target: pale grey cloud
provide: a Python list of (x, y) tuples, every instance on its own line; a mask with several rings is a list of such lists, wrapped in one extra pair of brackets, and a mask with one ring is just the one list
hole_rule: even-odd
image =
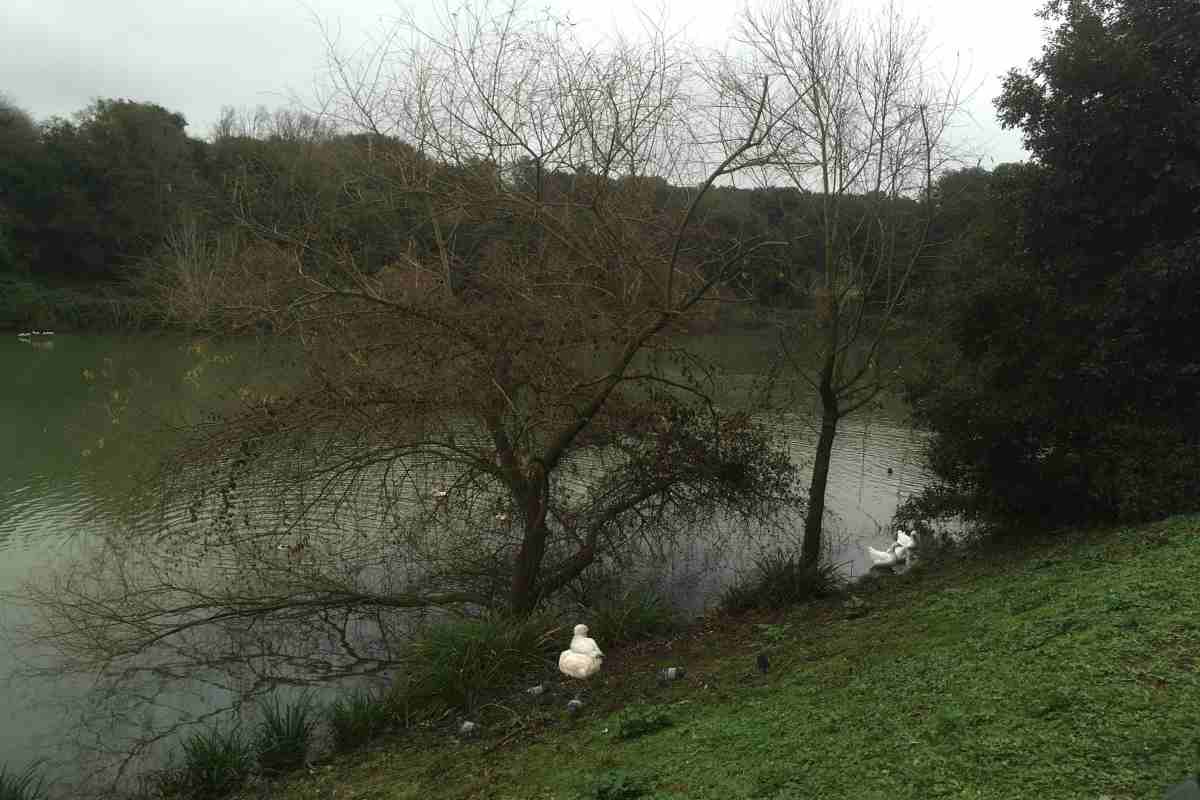
[[(343, 41), (355, 43), (379, 27), (379, 18), (396, 15), (397, 7), (388, 0), (256, 0), (7, 0), (0, 9), (0, 89), (38, 119), (75, 112), (97, 97), (121, 97), (156, 102), (186, 115), (192, 135), (205, 136), (223, 106), (285, 105), (292, 94), (311, 97), (313, 81), (324, 65), (325, 48), (317, 19), (342, 32)], [(1018, 133), (1000, 131), (991, 102), (1000, 89), (1000, 75), (1013, 66), (1024, 66), (1040, 49), (1040, 22), (1032, 15), (1041, 0), (1008, 0), (1004, 3), (982, 4), (940, 0), (915, 0), (906, 6), (926, 24), (937, 67), (945, 72), (964, 67), (972, 93), (956, 135), (965, 142), (964, 150), (981, 157), (985, 166), (1024, 157)], [(669, 0), (664, 5), (669, 23), (703, 46), (724, 50), (729, 44), (739, 3), (698, 0)], [(625, 0), (548, 0), (533, 7), (548, 6), (591, 29), (636, 30), (644, 7), (660, 13), (658, 4)], [(868, 11), (879, 7), (879, 0), (851, 0), (856, 8)], [(429, 15), (430, 0), (415, 0), (413, 11)]]

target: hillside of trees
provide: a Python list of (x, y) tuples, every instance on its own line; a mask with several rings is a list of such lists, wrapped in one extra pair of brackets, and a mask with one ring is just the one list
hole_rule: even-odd
[[(137, 294), (161, 279), (186, 248), (233, 254), (268, 243), (290, 245), (301, 241), (310, 265), (346, 256), (369, 274), (396, 262), (400, 254), (434, 250), (436, 238), (420, 200), (400, 190), (404, 173), (416, 169), (445, 172), (434, 180), (454, 181), (454, 169), (425, 162), (410, 145), (392, 136), (340, 132), (316, 117), (292, 109), (240, 111), (229, 108), (206, 140), (187, 135), (185, 117), (153, 102), (103, 98), (77, 113), (73, 118), (36, 122), (10, 100), (0, 101), (0, 274), (51, 285), (118, 286)], [(780, 243), (747, 256), (735, 287), (739, 296), (770, 307), (801, 308), (810, 304), (823, 258), (819, 196), (790, 186), (716, 186), (698, 208), (705, 246), (715, 251), (745, 240), (762, 239)], [(480, 248), (490, 241), (520, 236), (510, 222), (464, 218), (455, 226), (450, 281), (455, 290), (467, 284)], [(682, 206), (695, 187), (673, 186), (659, 177), (646, 185), (657, 207)], [(567, 198), (588, 176), (584, 173), (557, 171), (538, 177), (543, 191)], [(895, 213), (915, 215), (919, 199), (882, 200), (897, 204)], [(867, 206), (880, 198), (851, 197), (845, 202)], [(505, 180), (533, 181), (518, 167)]]

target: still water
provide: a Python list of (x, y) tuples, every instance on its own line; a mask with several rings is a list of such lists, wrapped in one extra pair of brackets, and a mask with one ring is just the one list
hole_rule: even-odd
[[(15, 591), (24, 582), (75, 556), (90, 539), (119, 527), (113, 510), (131, 489), (134, 473), (154, 460), (163, 438), (142, 438), (147, 427), (162, 430), (189, 419), (213, 399), (199, 371), (212, 363), (191, 343), (175, 338), (62, 335), (42, 341), (24, 342), (9, 334), (0, 337), (0, 371), (6, 375), (0, 395), (0, 593)], [(919, 466), (922, 437), (898, 419), (900, 412), (877, 411), (844, 421), (835, 447), (827, 499), (833, 543), (831, 557), (853, 575), (866, 569), (865, 544), (882, 545), (897, 504), (924, 486), (928, 479)], [(51, 686), (10, 679), (0, 684), (0, 763), (19, 770), (37, 758), (60, 764), (70, 756), (63, 746), (68, 707), (83, 700), (86, 687), (76, 680)], [(681, 605), (697, 611), (709, 604), (753, 554), (735, 552), (699, 575), (689, 559), (677, 566), (678, 581), (668, 583)], [(776, 422), (798, 464), (807, 468), (815, 439), (815, 419), (800, 412)], [(43, 654), (24, 652), (0, 637), (0, 677)], [(27, 620), (27, 611), (11, 603), (0, 608), (0, 634)], [(239, 380), (237, 360), (226, 365), (224, 380)], [(137, 385), (137, 398), (125, 395), (130, 385)], [(740, 348), (745, 343), (730, 339), (729, 347)], [(254, 359), (243, 359), (248, 370)]]

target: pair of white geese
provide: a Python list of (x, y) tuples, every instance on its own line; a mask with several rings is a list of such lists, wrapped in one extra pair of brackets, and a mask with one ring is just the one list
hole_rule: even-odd
[(869, 546), (866, 548), (868, 555), (874, 566), (883, 567), (894, 567), (902, 563), (907, 563), (911, 552), (916, 544), (915, 537), (901, 529), (896, 532), (896, 540), (893, 545), (886, 550), (879, 550)]

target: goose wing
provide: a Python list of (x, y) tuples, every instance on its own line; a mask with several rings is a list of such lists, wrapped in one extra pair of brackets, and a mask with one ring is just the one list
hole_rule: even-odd
[(592, 637), (581, 637), (577, 636), (572, 639), (570, 650), (581, 655), (596, 656), (603, 656), (602, 652)]
[(599, 671), (601, 664), (601, 659), (597, 656), (590, 656), (578, 653), (567, 649), (560, 654), (559, 663), (559, 671), (568, 676), (582, 680), (587, 679)]

